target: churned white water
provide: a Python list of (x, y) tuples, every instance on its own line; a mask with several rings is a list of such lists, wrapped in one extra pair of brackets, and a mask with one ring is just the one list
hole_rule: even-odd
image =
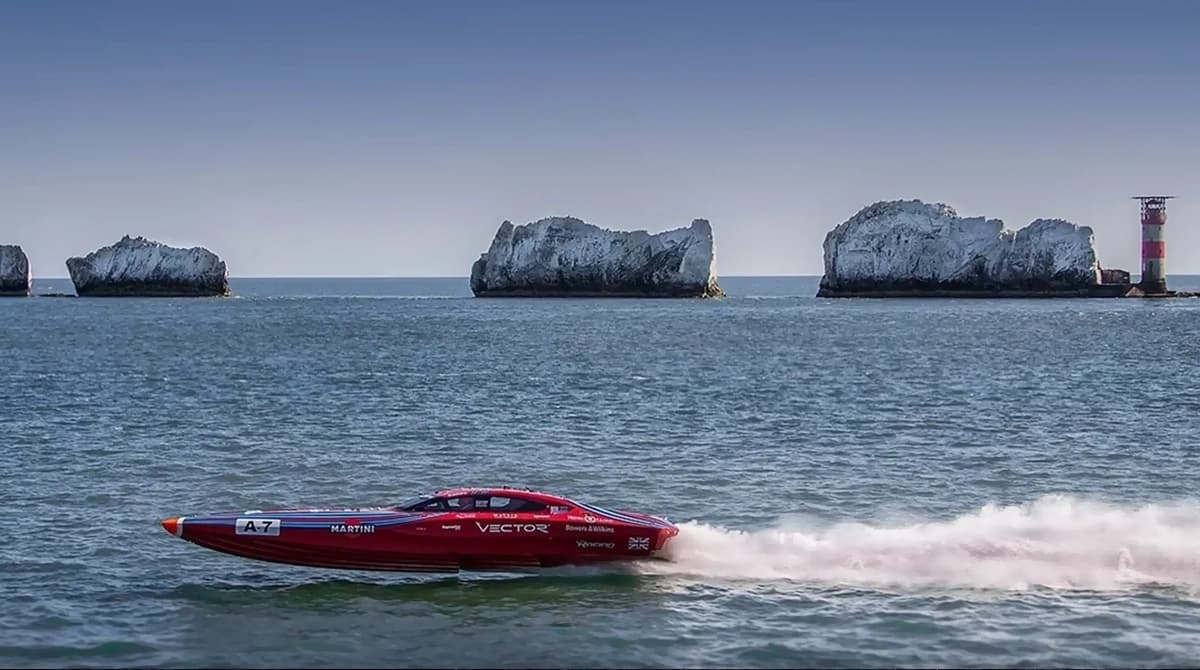
[(693, 522), (681, 524), (681, 533), (668, 545), (671, 563), (646, 565), (647, 572), (676, 573), (720, 578), (779, 579), (842, 585), (940, 586), (997, 589), (1053, 588), (1058, 589), (1113, 590), (1154, 584), (1177, 586), (1194, 592), (1200, 588), (1200, 504), (1193, 502), (1123, 506), (1062, 496), (1047, 496), (1024, 505), (988, 506), (952, 519), (893, 525), (859, 522), (806, 528), (787, 525), (752, 532)]

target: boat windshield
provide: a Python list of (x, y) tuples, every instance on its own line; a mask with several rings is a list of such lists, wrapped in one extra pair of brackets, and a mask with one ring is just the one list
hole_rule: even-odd
[(396, 508), (405, 510), (410, 509), (435, 497), (431, 495), (421, 495), (417, 496), (411, 497), (402, 501), (395, 505)]

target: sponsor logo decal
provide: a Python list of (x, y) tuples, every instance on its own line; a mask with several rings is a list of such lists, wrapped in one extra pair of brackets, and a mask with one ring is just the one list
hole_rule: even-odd
[(441, 528), (442, 530), (457, 531), (461, 530), (461, 524), (448, 524), (446, 525), (442, 525)]
[(600, 542), (584, 540), (577, 540), (577, 547), (583, 549), (589, 549), (593, 548), (602, 549), (611, 549), (615, 547), (615, 544), (611, 542)]
[(515, 513), (495, 513), (495, 518), (506, 519), (515, 519), (519, 518), (519, 515)]
[(343, 523), (330, 525), (330, 533), (355, 534), (368, 534), (376, 532), (374, 524), (363, 524), (357, 519), (350, 519)]
[(628, 549), (633, 550), (649, 550), (650, 546), (649, 545), (650, 538), (646, 537), (630, 537), (628, 541)]
[(596, 525), (589, 525), (585, 526), (566, 524), (564, 527), (566, 531), (573, 532), (614, 533), (614, 528), (610, 526)]
[(488, 524), (477, 522), (475, 524), (480, 531), (486, 533), (549, 533), (549, 528), (548, 524), (542, 523), (493, 523)]
[(568, 512), (570, 508), (567, 506), (550, 506), (550, 514), (563, 514)]
[(590, 514), (585, 514), (583, 518), (584, 521), (589, 524), (597, 522), (598, 519), (594, 516)]
[(280, 533), (280, 527), (281, 523), (279, 519), (262, 519), (238, 518), (235, 522), (235, 531), (237, 535), (247, 535), (278, 536)]

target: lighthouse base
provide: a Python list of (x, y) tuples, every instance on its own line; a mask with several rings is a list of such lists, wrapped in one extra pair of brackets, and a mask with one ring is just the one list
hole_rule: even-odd
[[(1162, 285), (1157, 286), (1158, 290), (1148, 290), (1141, 284), (1134, 285), (1126, 292), (1121, 296), (1128, 298), (1193, 298), (1200, 297), (1200, 293), (1189, 291), (1180, 291), (1168, 290)], [(1157, 288), (1154, 284), (1150, 288)]]

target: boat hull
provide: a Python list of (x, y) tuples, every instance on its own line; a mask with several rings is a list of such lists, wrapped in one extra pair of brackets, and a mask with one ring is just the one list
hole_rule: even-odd
[(419, 572), (512, 571), (662, 558), (667, 541), (679, 531), (665, 520), (623, 512), (618, 519), (577, 511), (558, 514), (515, 514), (476, 512), (417, 513), (385, 510), (259, 511), (166, 519), (162, 523), (165, 530), (189, 542), (216, 551), (262, 561), (332, 569)]

